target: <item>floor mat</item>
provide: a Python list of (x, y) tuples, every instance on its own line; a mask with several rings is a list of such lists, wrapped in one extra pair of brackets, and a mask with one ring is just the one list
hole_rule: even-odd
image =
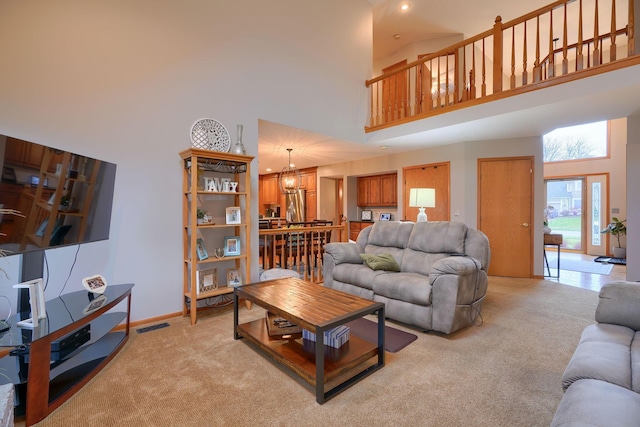
[[(561, 255), (560, 260), (560, 269), (588, 273), (607, 275), (611, 273), (613, 266), (612, 264), (596, 263), (588, 261), (572, 260), (563, 259)], [(556, 270), (557, 262), (557, 258), (548, 256), (548, 263), (551, 270)], [(545, 270), (546, 272), (546, 265)]]
[[(389, 352), (394, 353), (399, 351), (417, 339), (416, 335), (399, 330), (386, 325), (385, 326), (385, 350)], [(377, 331), (378, 325), (377, 323), (364, 318), (360, 318), (345, 324), (351, 328), (350, 333), (372, 343), (377, 343)]]
[(596, 258), (595, 257), (594, 261), (600, 263), (617, 264), (622, 265), (626, 265), (626, 259), (622, 258), (607, 257), (601, 256)]

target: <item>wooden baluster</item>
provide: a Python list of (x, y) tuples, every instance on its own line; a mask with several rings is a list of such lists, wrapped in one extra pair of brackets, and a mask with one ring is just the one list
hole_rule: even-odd
[(370, 97), (370, 122), (369, 126), (371, 127), (375, 125), (374, 114), (375, 107), (374, 98), (374, 94), (373, 85), (369, 85)]
[(482, 83), (481, 87), (482, 97), (486, 96), (486, 65), (485, 58), (486, 54), (485, 49), (485, 38), (483, 38), (482, 43)]
[(536, 51), (533, 70), (533, 82), (537, 82), (541, 81), (542, 76), (541, 75), (540, 52), (540, 32), (539, 15), (536, 18)]
[(419, 65), (415, 67), (414, 80), (413, 85), (409, 85), (414, 87), (414, 97), (413, 103), (410, 107), (410, 115), (413, 116), (420, 112), (419, 108), (422, 104), (421, 99), (422, 90), (418, 87), (421, 80), (422, 79), (418, 77), (423, 74), (424, 66), (424, 62)]
[(616, 52), (617, 48), (616, 43), (616, 0), (612, 0), (611, 21), (611, 28), (610, 32), (611, 36), (610, 57), (610, 61), (612, 62), (616, 60)]
[(449, 105), (449, 55), (447, 52), (445, 64), (446, 70), (445, 79), (446, 83), (445, 94), (445, 105)]
[(547, 78), (555, 77), (555, 54), (553, 42), (554, 37), (553, 36), (553, 10), (551, 10), (550, 13), (549, 36), (549, 60), (547, 68)]
[(628, 5), (628, 32), (627, 36), (628, 40), (628, 57), (635, 55), (635, 25), (634, 0), (629, 0)]
[(516, 68), (515, 61), (515, 26), (512, 26), (512, 43), (511, 50), (512, 48), (511, 57), (511, 68), (510, 87), (511, 89), (515, 89), (516, 85), (515, 66)]
[(438, 65), (437, 84), (437, 93), (436, 91), (437, 97), (437, 101), (436, 108), (440, 108), (441, 104), (440, 95), (441, 89), (440, 91), (441, 85), (441, 68), (440, 63), (441, 59), (442, 58), (438, 57)]
[(459, 86), (457, 83), (459, 73), (458, 72), (458, 65), (459, 61), (457, 60), (458, 56), (459, 49), (456, 53), (456, 67), (453, 68), (456, 70), (455, 74), (456, 84), (454, 84), (456, 90), (456, 94), (454, 98), (454, 104), (460, 98), (461, 102), (468, 99), (468, 91), (466, 81), (466, 48), (462, 46), (462, 81), (462, 85)]
[(525, 20), (524, 25), (524, 31), (523, 52), (523, 67), (522, 80), (522, 84), (524, 87), (527, 83), (528, 78), (527, 69), (527, 33), (526, 24), (527, 22)]
[(564, 12), (563, 35), (563, 51), (562, 70), (562, 74), (564, 75), (568, 74), (568, 50), (567, 19), (567, 5), (565, 2), (564, 7)]
[(593, 66), (600, 65), (601, 61), (600, 48), (600, 44), (599, 39), (600, 41), (599, 30), (599, 19), (598, 0), (595, 0), (594, 33), (594, 39), (593, 62)]
[(471, 99), (475, 99), (476, 97), (475, 72), (475, 42), (473, 42), (472, 45), (472, 64), (470, 72), (469, 80), (470, 84), (470, 94), (469, 98)]
[(502, 91), (503, 87), (503, 35), (502, 20), (501, 16), (497, 16), (495, 21), (493, 35), (493, 55), (494, 59), (493, 70), (493, 94), (498, 93)]
[(582, 0), (579, 0), (579, 11), (578, 34), (577, 50), (576, 65), (576, 71), (582, 70), (584, 68), (583, 49), (583, 34), (582, 29), (583, 25), (582, 10)]

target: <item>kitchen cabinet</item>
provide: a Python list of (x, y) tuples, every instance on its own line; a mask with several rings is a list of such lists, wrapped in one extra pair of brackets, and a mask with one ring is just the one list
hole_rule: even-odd
[(260, 205), (273, 205), (278, 204), (279, 200), (279, 196), (280, 192), (278, 182), (277, 175), (271, 175), (267, 178), (263, 179), (263, 186), (261, 195), (260, 200), (261, 198)]
[[(282, 216), (285, 216), (286, 210), (286, 198), (285, 194), (281, 192), (279, 187), (278, 172), (273, 174), (263, 175), (259, 175), (259, 212), (264, 214), (268, 205), (276, 205), (280, 206)], [(317, 218), (317, 167), (300, 169), (301, 183), (300, 188), (305, 190), (306, 198), (305, 202), (306, 204), (305, 221), (311, 221)]]
[(397, 206), (397, 173), (392, 174), (388, 174), (363, 177), (359, 177), (357, 182), (358, 192), (357, 199), (359, 207), (370, 207), (393, 206)]
[[(15, 138), (7, 137), (5, 149), (5, 163), (9, 165), (21, 166), (33, 169), (40, 169), (44, 157), (45, 147), (41, 145), (21, 140)], [(63, 157), (62, 152), (53, 151), (51, 155), (51, 160), (49, 166), (48, 172), (55, 172), (57, 163), (62, 163)]]
[(358, 235), (362, 229), (363, 229), (372, 225), (373, 225), (373, 222), (351, 221), (349, 224), (349, 239), (355, 241), (357, 240)]

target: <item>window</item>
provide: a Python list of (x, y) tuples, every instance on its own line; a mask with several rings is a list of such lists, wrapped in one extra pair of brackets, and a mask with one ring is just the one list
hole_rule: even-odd
[(543, 142), (544, 162), (554, 162), (572, 160), (598, 158), (606, 157), (608, 153), (607, 121), (586, 124), (556, 129), (548, 133), (543, 136)]

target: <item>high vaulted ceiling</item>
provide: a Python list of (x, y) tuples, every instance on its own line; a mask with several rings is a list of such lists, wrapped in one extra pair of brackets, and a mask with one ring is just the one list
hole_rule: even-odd
[[(640, 78), (633, 77), (638, 67), (622, 73), (617, 78), (596, 76), (585, 81), (565, 84), (563, 89), (548, 89), (442, 115), (366, 135), (367, 144), (341, 140), (262, 120), (259, 127), (259, 173), (279, 172), (288, 162), (286, 148), (293, 148), (292, 161), (299, 168), (332, 164), (381, 156), (446, 143), (465, 141), (539, 135), (561, 126), (589, 121), (623, 117), (637, 111), (635, 99), (640, 99)], [(498, 15), (506, 22), (550, 4), (551, 0), (532, 0), (525, 2), (509, 0), (492, 0), (488, 2), (473, 0), (369, 0), (373, 7), (373, 59), (386, 57), (403, 48), (416, 42), (462, 34), (467, 38), (490, 29)], [(406, 13), (400, 10), (401, 3), (407, 3), (411, 6)], [(573, 96), (580, 92), (584, 96)], [(585, 4), (594, 0), (584, 0)], [(592, 81), (600, 81), (599, 86)]]

